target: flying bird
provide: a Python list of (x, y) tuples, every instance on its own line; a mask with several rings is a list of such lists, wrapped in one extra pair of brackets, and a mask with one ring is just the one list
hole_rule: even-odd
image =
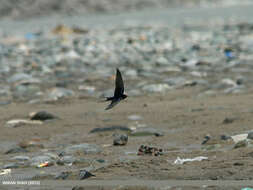
[(115, 83), (115, 87), (114, 96), (112, 97), (108, 97), (107, 96), (106, 101), (111, 101), (111, 104), (106, 107), (105, 110), (109, 110), (110, 109), (120, 102), (122, 100), (128, 97), (124, 93), (124, 85), (121, 74), (118, 68), (117, 70)]

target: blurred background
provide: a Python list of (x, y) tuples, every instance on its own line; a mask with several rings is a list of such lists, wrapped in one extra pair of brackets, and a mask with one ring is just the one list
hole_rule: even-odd
[(136, 10), (139, 11), (145, 9), (173, 8), (178, 7), (189, 7), (198, 6), (202, 7), (211, 6), (234, 5), (235, 4), (250, 3), (250, 0), (244, 0), (240, 1), (234, 0), (126, 0), (73, 0), (69, 1), (65, 0), (2, 0), (0, 8), (0, 18), (11, 18), (18, 19), (36, 17), (52, 15), (60, 14), (65, 15), (73, 15), (85, 13), (90, 13), (94, 14), (103, 13), (117, 13)]

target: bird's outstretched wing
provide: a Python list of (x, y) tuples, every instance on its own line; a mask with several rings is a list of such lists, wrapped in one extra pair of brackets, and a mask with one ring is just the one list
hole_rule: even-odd
[(114, 97), (117, 98), (115, 97), (120, 97), (124, 92), (124, 85), (121, 74), (118, 68), (117, 70), (115, 84), (115, 88)]
[(120, 102), (121, 99), (116, 99), (112, 100), (111, 104), (108, 105), (105, 109), (105, 110), (109, 110), (110, 109)]

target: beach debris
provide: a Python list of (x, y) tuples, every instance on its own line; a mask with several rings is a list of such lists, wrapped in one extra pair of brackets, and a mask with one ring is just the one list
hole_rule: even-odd
[(191, 158), (182, 159), (184, 158), (180, 159), (182, 158), (178, 157), (177, 158), (174, 162), (174, 164), (178, 164), (179, 165), (183, 164), (187, 162), (200, 161), (204, 160), (208, 160), (208, 157), (200, 156), (199, 157)]
[(11, 127), (13, 128), (20, 127), (20, 126), (28, 124), (29, 125), (40, 125), (44, 123), (40, 121), (34, 121), (23, 119), (13, 119), (15, 120), (10, 120), (6, 122), (6, 127)]
[(232, 140), (236, 143), (240, 142), (238, 141), (242, 141), (246, 139), (247, 139), (248, 135), (249, 134), (239, 134), (237, 135), (231, 136)]
[(163, 151), (162, 149), (159, 149), (155, 147), (145, 146), (146, 145), (141, 145), (139, 149), (138, 150), (137, 156), (138, 155), (147, 155), (145, 154), (149, 155), (156, 156), (162, 155)]
[(49, 166), (53, 165), (53, 163), (48, 161), (37, 165), (37, 168), (49, 167)]
[(2, 169), (4, 170), (0, 170), (0, 175), (7, 175), (11, 174), (11, 169)]

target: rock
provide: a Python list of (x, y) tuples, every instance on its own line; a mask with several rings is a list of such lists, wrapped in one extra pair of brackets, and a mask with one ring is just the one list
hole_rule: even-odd
[(222, 135), (220, 136), (221, 140), (226, 140), (224, 141), (231, 139), (232, 139), (231, 136), (226, 135)]
[(8, 79), (7, 80), (8, 83), (13, 83), (18, 82), (24, 80), (31, 80), (32, 78), (32, 76), (24, 73), (18, 73), (13, 75)]
[(5, 164), (2, 168), (4, 169), (8, 169), (19, 168), (19, 164), (15, 163), (7, 163), (9, 164)]
[(65, 152), (70, 154), (74, 153), (79, 152), (86, 154), (93, 154), (100, 153), (102, 151), (100, 147), (98, 145), (92, 144), (85, 143), (81, 144), (68, 146), (65, 150)]
[(93, 86), (81, 85), (77, 88), (80, 90), (85, 91), (91, 94), (94, 93), (96, 88)]
[(70, 172), (66, 171), (62, 171), (64, 172), (61, 172), (57, 174), (56, 173), (55, 179), (60, 179), (64, 180), (67, 179), (70, 174)]
[(93, 176), (96, 176), (94, 175), (88, 171), (84, 170), (80, 170), (79, 175), (79, 179), (81, 180), (86, 179)]
[(248, 146), (249, 142), (246, 138), (245, 140), (242, 140), (238, 142), (234, 145), (234, 149), (246, 147)]
[(6, 151), (5, 154), (9, 154), (20, 153), (24, 153), (29, 152), (25, 149), (20, 147), (16, 147), (12, 148)]
[(67, 164), (68, 165), (72, 165), (73, 164), (77, 161), (75, 157), (66, 155), (66, 156), (61, 157), (57, 162), (57, 164), (62, 165)]
[(40, 156), (37, 156), (33, 157), (30, 161), (30, 165), (33, 166), (37, 166), (44, 163), (51, 163), (49, 164), (53, 163), (53, 161), (51, 157), (49, 156), (44, 155)]
[(128, 119), (134, 121), (141, 120), (143, 118), (141, 116), (137, 115), (132, 115), (128, 116)]
[(131, 136), (137, 136), (135, 137), (142, 136), (151, 136), (153, 135), (159, 137), (159, 136), (163, 136), (164, 134), (163, 132), (158, 130), (154, 128), (144, 127), (140, 127), (142, 128), (137, 128), (130, 133)]
[(228, 124), (232, 123), (237, 119), (235, 118), (228, 118), (228, 117), (224, 119), (222, 123), (224, 124)]
[(126, 76), (133, 78), (137, 77), (137, 71), (133, 69), (130, 69), (124, 72), (125, 77)]
[(34, 85), (24, 85), (23, 84), (15, 86), (14, 92), (13, 93), (13, 97), (19, 99), (23, 100), (23, 99), (25, 100), (29, 98), (30, 98), (40, 95), (41, 91), (40, 93), (40, 88), (38, 86)]
[(247, 139), (249, 139), (253, 140), (253, 131), (252, 131), (248, 133)]
[(21, 156), (16, 156), (11, 159), (13, 160), (22, 161), (26, 161), (30, 160), (30, 157), (26, 156), (25, 156), (19, 155)]
[(182, 86), (186, 83), (186, 79), (182, 77), (175, 77), (171, 78), (168, 78), (163, 81), (168, 84), (170, 86)]
[(85, 187), (78, 186), (74, 186), (71, 190), (85, 190)]
[(42, 121), (55, 119), (57, 118), (59, 118), (54, 115), (48, 112), (44, 111), (40, 111), (38, 112), (33, 112), (29, 113), (29, 116), (31, 120), (38, 120)]
[(167, 84), (149, 84), (151, 85), (146, 85), (142, 87), (142, 90), (149, 92), (164, 92), (168, 90), (170, 90), (173, 88), (171, 87)]
[(134, 96), (138, 96), (142, 95), (141, 91), (137, 89), (131, 89), (133, 90), (129, 90), (127, 93), (127, 95), (133, 97)]
[(114, 136), (113, 142), (114, 143), (112, 144), (117, 146), (118, 145), (122, 146), (127, 144), (128, 140), (128, 135), (126, 134), (116, 134), (112, 135)]
[(112, 127), (97, 128), (92, 129), (89, 133), (98, 133), (103, 132), (118, 131), (124, 131), (129, 132), (132, 130), (127, 127), (123, 126), (110, 126)]
[(71, 96), (75, 95), (73, 94), (75, 93), (71, 90), (63, 88), (53, 88), (49, 93), (47, 97), (48, 100), (58, 100), (59, 98), (63, 98)]
[(40, 139), (31, 139), (33, 140), (24, 141), (20, 142), (19, 145), (21, 148), (44, 148), (44, 146), (41, 142), (40, 144)]
[(169, 64), (168, 60), (164, 57), (159, 57), (156, 61), (156, 63), (158, 66), (169, 65)]

